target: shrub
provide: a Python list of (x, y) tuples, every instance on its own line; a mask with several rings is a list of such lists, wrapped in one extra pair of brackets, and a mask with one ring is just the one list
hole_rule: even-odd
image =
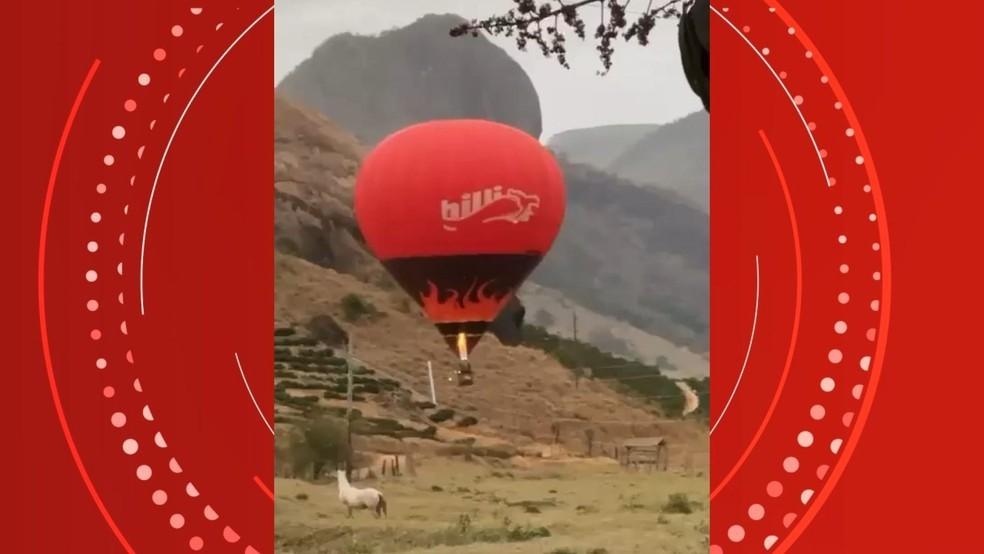
[(378, 313), (375, 307), (367, 300), (356, 294), (349, 294), (341, 299), (341, 307), (344, 319), (350, 322), (354, 322), (366, 317), (372, 316)]
[(344, 550), (344, 554), (372, 554), (373, 550), (371, 546), (365, 543), (352, 542), (346, 545)]
[(668, 514), (691, 514), (693, 511), (693, 504), (689, 499), (687, 495), (683, 493), (675, 493), (670, 495), (666, 503), (662, 506), (661, 511)]
[(355, 393), (378, 394), (382, 391), (377, 383), (367, 383), (365, 384), (356, 385), (352, 388)]
[(455, 411), (447, 408), (443, 408), (429, 415), (428, 417), (432, 422), (436, 423), (440, 423), (448, 420), (454, 417)]
[(511, 542), (519, 542), (532, 540), (538, 538), (550, 537), (551, 535), (550, 531), (545, 527), (534, 527), (528, 526), (518, 527), (518, 526), (510, 529), (508, 535), (508, 540)]

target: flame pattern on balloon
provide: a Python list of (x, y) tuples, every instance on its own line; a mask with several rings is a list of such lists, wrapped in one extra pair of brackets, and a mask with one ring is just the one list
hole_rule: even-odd
[(447, 297), (442, 299), (439, 287), (432, 281), (428, 281), (428, 290), (419, 296), (421, 305), (430, 320), (437, 323), (446, 322), (493, 321), (503, 305), (510, 297), (512, 293), (496, 294), (488, 291), (492, 281), (490, 280), (476, 287), (477, 281), (462, 295), (457, 290), (447, 289)]

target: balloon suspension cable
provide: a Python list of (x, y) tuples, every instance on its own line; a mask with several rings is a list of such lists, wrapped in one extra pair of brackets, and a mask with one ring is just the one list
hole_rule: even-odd
[(468, 359), (468, 346), (467, 337), (464, 332), (459, 332), (457, 339), (457, 344), (459, 356), (459, 367), (457, 372), (458, 382), (458, 386), (469, 386), (473, 384), (473, 376), (470, 363)]

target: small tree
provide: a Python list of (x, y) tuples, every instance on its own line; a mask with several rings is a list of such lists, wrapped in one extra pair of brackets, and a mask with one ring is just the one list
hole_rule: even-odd
[(336, 418), (323, 417), (309, 422), (304, 427), (302, 432), (307, 446), (313, 454), (312, 462), (315, 479), (320, 476), (326, 465), (332, 465), (337, 469), (350, 459), (351, 451), (344, 422)]
[(585, 368), (577, 367), (572, 370), (574, 377), (575, 385), (575, 389), (579, 389), (579, 383), (581, 378), (585, 377)]
[(595, 436), (595, 431), (593, 428), (589, 428), (584, 431), (588, 450), (588, 456), (593, 456), (593, 448)]

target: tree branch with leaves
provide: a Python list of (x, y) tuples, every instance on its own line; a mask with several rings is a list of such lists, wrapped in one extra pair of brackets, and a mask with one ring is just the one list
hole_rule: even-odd
[(611, 69), (616, 43), (620, 37), (627, 42), (634, 41), (643, 46), (649, 45), (649, 36), (658, 19), (679, 19), (689, 1), (681, 0), (671, 0), (663, 2), (647, 1), (644, 11), (631, 13), (628, 9), (633, 0), (559, 0), (555, 1), (513, 0), (516, 6), (503, 14), (479, 20), (475, 19), (450, 29), (451, 36), (472, 35), (477, 37), (482, 31), (494, 36), (514, 38), (518, 49), (525, 51), (530, 43), (534, 43), (545, 57), (556, 59), (561, 66), (570, 69), (567, 57), (567, 35), (572, 32), (579, 38), (587, 39), (587, 26), (581, 14), (583, 10), (595, 7), (600, 11), (600, 23), (594, 30), (593, 37), (598, 41), (597, 48), (604, 70), (598, 74), (605, 74)]

